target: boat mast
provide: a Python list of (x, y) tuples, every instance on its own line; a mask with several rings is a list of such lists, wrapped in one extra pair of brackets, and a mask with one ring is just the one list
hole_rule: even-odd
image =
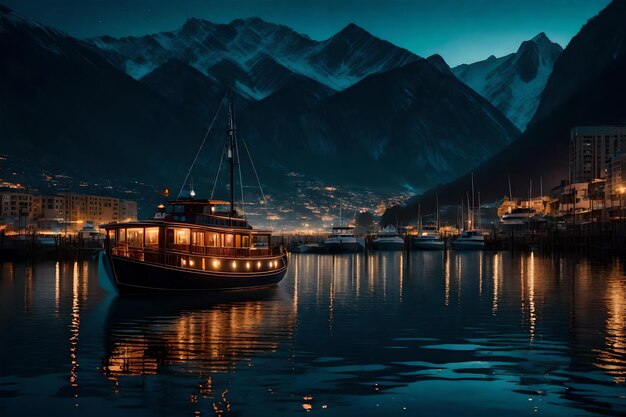
[(230, 185), (230, 206), (229, 217), (233, 217), (234, 215), (234, 149), (236, 137), (236, 130), (234, 110), (234, 100), (232, 90), (229, 94), (229, 126), (227, 130), (228, 137), (227, 150), (227, 157), (229, 165)]
[[(474, 183), (474, 176), (472, 171), (471, 176), (472, 198), (471, 215), (472, 228), (474, 228), (475, 218), (474, 219), (475, 203)], [(468, 206), (469, 204), (469, 198), (468, 200)]]

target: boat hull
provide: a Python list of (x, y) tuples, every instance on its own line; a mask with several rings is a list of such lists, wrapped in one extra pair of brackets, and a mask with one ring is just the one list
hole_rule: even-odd
[(461, 241), (457, 240), (452, 242), (452, 245), (453, 249), (458, 250), (483, 250), (485, 247), (485, 242), (483, 241), (479, 241), (465, 240)]
[(324, 245), (328, 253), (349, 253), (360, 252), (364, 250), (364, 247), (357, 242), (353, 241), (351, 242), (325, 242)]
[(374, 241), (373, 243), (373, 247), (375, 250), (388, 251), (399, 250), (403, 250), (404, 248), (404, 243), (403, 241), (397, 242), (386, 242)]
[(144, 262), (113, 255), (109, 253), (104, 253), (104, 263), (110, 264), (105, 268), (110, 275), (111, 282), (120, 294), (135, 293), (166, 292), (190, 292), (246, 289), (266, 287), (278, 284), (282, 279), (286, 272), (287, 259), (282, 263), (286, 266), (278, 270), (252, 274), (218, 273), (192, 270)]
[(416, 250), (441, 250), (445, 249), (445, 241), (441, 240), (434, 240), (436, 239), (427, 240), (414, 239), (412, 242), (412, 248)]

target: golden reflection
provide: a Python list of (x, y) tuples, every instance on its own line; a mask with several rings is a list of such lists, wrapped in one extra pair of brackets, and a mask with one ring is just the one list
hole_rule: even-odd
[(445, 287), (444, 292), (445, 292), (444, 299), (445, 305), (448, 306), (449, 304), (450, 281), (450, 269), (451, 265), (450, 256), (449, 252), (446, 252), (445, 260), (445, 264), (444, 283)]
[(536, 318), (535, 295), (535, 257), (533, 252), (531, 252), (529, 257), (528, 264), (528, 273), (529, 311), (529, 320), (530, 342), (532, 343), (534, 339), (535, 335), (536, 327)]
[(626, 382), (626, 363), (624, 360), (626, 353), (626, 280), (615, 277), (608, 282), (604, 299), (607, 309), (607, 317), (605, 323), (605, 348), (596, 351), (599, 362), (594, 365), (606, 371), (608, 375), (612, 376), (616, 384), (621, 384)]
[(483, 254), (481, 253), (479, 257), (479, 297), (482, 298), (483, 282)]
[(70, 386), (75, 389), (75, 398), (78, 394), (77, 388), (78, 386), (78, 370), (79, 366), (78, 361), (77, 350), (79, 337), (80, 317), (79, 284), (79, 277), (78, 262), (75, 261), (73, 265), (72, 284), (72, 304), (71, 315), (70, 336), (69, 340), (70, 344), (70, 358), (71, 362), (70, 375)]
[(24, 301), (24, 312), (30, 312), (32, 307), (33, 299), (33, 268), (31, 264), (27, 264), (25, 268)]
[[(177, 364), (192, 368), (188, 370), (203, 375), (205, 382), (199, 385), (199, 394), (211, 392), (213, 388), (209, 373), (231, 371), (240, 361), (249, 361), (254, 352), (273, 352), (277, 350), (281, 342), (291, 337), (295, 328), (296, 314), (291, 299), (275, 288), (268, 290), (230, 294), (218, 294), (200, 297), (169, 298), (163, 303), (155, 303), (153, 299), (115, 299), (112, 303), (107, 321), (107, 347), (103, 367), (103, 375), (115, 382), (122, 376), (138, 376), (158, 373), (161, 367)], [(222, 401), (217, 405), (220, 410), (228, 406), (228, 402)]]
[(58, 317), (60, 306), (60, 262), (57, 261), (55, 264), (55, 313)]
[(501, 255), (497, 252), (493, 257), (493, 291), (492, 314), (495, 316), (498, 310), (499, 294), (499, 290), (500, 290), (499, 286), (501, 274), (500, 273), (501, 261), (500, 259)]

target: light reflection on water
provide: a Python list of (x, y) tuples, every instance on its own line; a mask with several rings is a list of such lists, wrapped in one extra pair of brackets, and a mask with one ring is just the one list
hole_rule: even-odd
[(89, 262), (2, 263), (0, 281), (0, 413), (10, 415), (236, 415), (283, 415), (307, 411), (330, 415), (531, 415), (626, 415), (626, 278), (623, 264), (617, 260), (602, 262), (542, 257), (536, 254), (415, 252), (328, 256), (293, 255), (288, 274), (278, 289), (188, 296), (116, 297), (100, 289), (97, 264)]

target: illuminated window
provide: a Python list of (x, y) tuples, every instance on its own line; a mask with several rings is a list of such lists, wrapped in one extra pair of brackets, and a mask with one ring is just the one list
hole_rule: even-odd
[(128, 229), (127, 230), (127, 237), (128, 245), (134, 247), (143, 247), (143, 241), (144, 229), (142, 228), (130, 228)]
[(175, 229), (175, 244), (188, 245), (190, 242), (190, 230), (188, 229)]
[(158, 246), (159, 234), (159, 229), (158, 227), (155, 227), (151, 228), (146, 228), (145, 231), (145, 242), (147, 247), (152, 246)]
[(193, 231), (191, 235), (192, 239), (192, 245), (197, 246), (204, 246), (204, 232), (197, 231)]
[(227, 247), (234, 247), (234, 235), (232, 234), (225, 234), (224, 237), (224, 246)]

